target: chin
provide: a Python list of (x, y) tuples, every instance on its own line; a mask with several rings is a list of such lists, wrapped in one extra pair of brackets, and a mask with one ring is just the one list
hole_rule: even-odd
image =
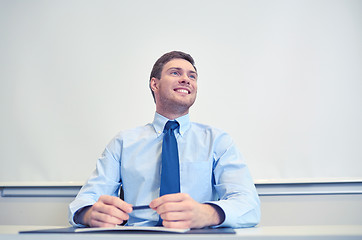
[(183, 99), (179, 101), (175, 101), (177, 105), (178, 103), (181, 107), (181, 105), (185, 107), (189, 108), (194, 104), (195, 100), (195, 99)]
[(181, 114), (186, 113), (188, 112), (190, 107), (192, 106), (194, 102), (182, 102), (179, 101), (171, 103), (169, 105), (172, 109), (173, 112)]
[(165, 107), (171, 111), (176, 112), (188, 112), (189, 108), (194, 104), (195, 100), (195, 98), (193, 99), (187, 98), (189, 99), (181, 98), (183, 99), (177, 98), (161, 98), (160, 101), (161, 105)]

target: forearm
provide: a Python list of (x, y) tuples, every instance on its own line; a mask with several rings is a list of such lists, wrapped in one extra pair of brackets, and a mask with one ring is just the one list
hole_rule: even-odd
[(99, 197), (103, 195), (117, 196), (120, 184), (119, 181), (120, 176), (115, 174), (112, 178), (108, 177), (113, 174), (109, 174), (110, 169), (116, 169), (116, 166), (107, 167), (112, 160), (113, 159), (103, 157), (97, 161), (97, 168), (92, 174), (89, 178), (86, 184), (82, 187), (77, 196), (69, 205), (69, 222), (74, 226), (79, 226), (84, 225), (80, 219), (76, 217), (78, 211), (87, 206), (91, 206), (98, 201)]
[[(231, 227), (235, 228), (246, 227), (252, 227), (259, 223), (260, 219), (260, 201), (248, 168), (245, 163), (243, 157), (232, 142), (227, 145), (227, 139), (223, 139), (222, 143), (219, 150), (220, 154), (215, 154), (219, 157), (216, 165), (214, 169), (215, 182), (214, 186), (220, 200), (206, 202), (208, 203), (212, 203), (219, 206), (225, 212), (225, 220), (219, 227)], [(221, 147), (224, 143), (228, 146)], [(227, 148), (226, 152), (221, 150)]]

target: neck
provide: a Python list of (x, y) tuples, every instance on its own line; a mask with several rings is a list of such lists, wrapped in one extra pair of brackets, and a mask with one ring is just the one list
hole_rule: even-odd
[(179, 112), (173, 112), (163, 111), (159, 109), (156, 109), (156, 112), (161, 115), (169, 119), (169, 120), (173, 120), (177, 118), (181, 117), (189, 113), (188, 108), (187, 111)]

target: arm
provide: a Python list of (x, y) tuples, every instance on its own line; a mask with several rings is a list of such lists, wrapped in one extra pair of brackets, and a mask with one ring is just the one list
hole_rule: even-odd
[(219, 227), (231, 227), (235, 228), (246, 227), (252, 227), (258, 224), (260, 220), (260, 201), (248, 168), (243, 157), (234, 144), (230, 136), (226, 134), (222, 134), (215, 142), (215, 157), (214, 170), (213, 168), (215, 182), (214, 187), (219, 197), (219, 201), (211, 201), (207, 202), (218, 206), (225, 212), (225, 220)]
[[(107, 195), (117, 197), (120, 185), (120, 171), (118, 170), (120, 166), (120, 161), (119, 163), (121, 148), (119, 141), (115, 138), (110, 142), (97, 162), (96, 169), (92, 174), (85, 185), (82, 187), (77, 196), (69, 205), (69, 222), (74, 226), (83, 226), (87, 225), (83, 220), (84, 215), (88, 212), (83, 209), (88, 206), (98, 205), (100, 204), (96, 203), (102, 201), (101, 195)], [(76, 214), (81, 213), (83, 212), (82, 217), (77, 218)]]

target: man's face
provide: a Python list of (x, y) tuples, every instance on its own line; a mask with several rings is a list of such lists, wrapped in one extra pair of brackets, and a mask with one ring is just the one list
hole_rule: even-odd
[(179, 111), (177, 112), (187, 111), (192, 106), (195, 101), (197, 92), (197, 74), (195, 69), (189, 61), (182, 59), (173, 59), (164, 65), (161, 74), (161, 79), (153, 78), (151, 82), (151, 86), (155, 94), (156, 100), (156, 107), (164, 111)]

